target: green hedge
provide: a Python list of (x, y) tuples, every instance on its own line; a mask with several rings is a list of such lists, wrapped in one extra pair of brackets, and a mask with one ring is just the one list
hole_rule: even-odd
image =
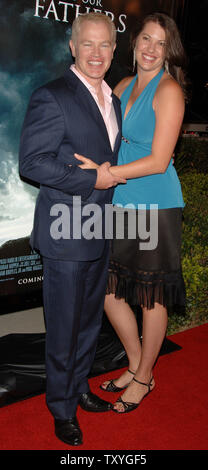
[(184, 199), (186, 205), (184, 209), (182, 248), (182, 266), (184, 279), (186, 287), (187, 302), (185, 315), (182, 316), (175, 313), (169, 316), (168, 334), (204, 323), (208, 321), (208, 221), (208, 206), (207, 202), (208, 186), (208, 141), (195, 139), (182, 139), (181, 145), (177, 149), (175, 159), (175, 165), (181, 182)]
[(179, 175), (183, 174), (191, 170), (197, 170), (198, 172), (208, 174), (208, 140), (196, 137), (184, 137), (179, 139), (175, 151), (175, 164), (177, 171)]

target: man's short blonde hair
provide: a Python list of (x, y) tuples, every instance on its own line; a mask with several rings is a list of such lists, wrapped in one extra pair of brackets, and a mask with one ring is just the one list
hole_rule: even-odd
[(96, 23), (100, 22), (104, 22), (109, 28), (111, 32), (112, 44), (113, 45), (115, 44), (116, 40), (116, 30), (115, 25), (113, 22), (110, 18), (110, 17), (102, 13), (91, 12), (81, 15), (80, 15), (73, 21), (72, 28), (71, 40), (75, 43), (79, 34), (81, 26), (84, 22), (89, 21)]

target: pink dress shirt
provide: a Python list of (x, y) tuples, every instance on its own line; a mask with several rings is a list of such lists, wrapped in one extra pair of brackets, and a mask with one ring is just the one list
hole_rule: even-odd
[(114, 108), (112, 101), (112, 90), (108, 85), (103, 79), (101, 86), (103, 94), (104, 99), (105, 107), (102, 107), (99, 103), (96, 91), (94, 87), (82, 76), (76, 68), (73, 63), (70, 68), (78, 77), (83, 83), (87, 88), (95, 100), (97, 105), (98, 106), (106, 126), (112, 150), (114, 149), (115, 140), (118, 133), (118, 126)]

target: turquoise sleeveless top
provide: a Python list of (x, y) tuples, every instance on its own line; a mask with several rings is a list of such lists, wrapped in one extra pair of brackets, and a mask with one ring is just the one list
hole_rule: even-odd
[[(155, 113), (152, 107), (153, 100), (158, 84), (165, 70), (161, 69), (161, 71), (150, 81), (134, 103), (124, 120), (125, 109), (137, 77), (136, 75), (121, 96), (121, 105), (123, 122), (122, 127), (122, 133), (123, 137), (118, 158), (118, 165), (126, 164), (151, 154), (151, 149), (155, 126)], [(171, 161), (165, 173), (159, 174), (155, 174), (128, 180), (126, 184), (121, 184), (116, 187), (114, 192), (113, 203), (123, 206), (129, 205), (131, 207), (138, 209), (138, 205), (146, 205), (146, 209), (150, 209), (150, 204), (158, 205), (158, 209), (184, 207), (184, 203), (180, 183), (175, 169)]]

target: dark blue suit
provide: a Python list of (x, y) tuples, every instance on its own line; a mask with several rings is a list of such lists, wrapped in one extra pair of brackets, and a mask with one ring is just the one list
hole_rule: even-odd
[[(103, 239), (73, 239), (71, 231), (67, 238), (52, 238), (50, 231), (54, 216), (50, 215), (53, 206), (61, 203), (70, 212), (70, 230), (76, 230), (77, 221), (73, 212), (73, 196), (81, 196), (81, 209), (91, 202), (100, 205), (104, 227), (104, 213), (105, 205), (111, 202), (113, 189), (103, 190), (95, 190), (96, 170), (81, 170), (73, 153), (79, 153), (91, 158), (99, 164), (107, 161), (116, 165), (121, 136), (121, 116), (119, 100), (113, 94), (113, 102), (119, 129), (113, 152), (112, 151), (106, 127), (99, 109), (89, 91), (74, 73), (69, 70), (64, 76), (42, 87), (33, 93), (24, 121), (20, 145), (20, 174), (25, 177), (40, 184), (40, 190), (36, 205), (33, 231), (31, 237), (31, 246), (43, 255), (44, 278), (43, 287), (46, 331), (47, 404), (56, 419), (67, 419), (75, 415), (80, 393), (89, 392), (87, 377), (95, 355), (97, 338), (101, 327), (108, 263), (108, 242)], [(87, 218), (83, 217), (82, 224)]]

